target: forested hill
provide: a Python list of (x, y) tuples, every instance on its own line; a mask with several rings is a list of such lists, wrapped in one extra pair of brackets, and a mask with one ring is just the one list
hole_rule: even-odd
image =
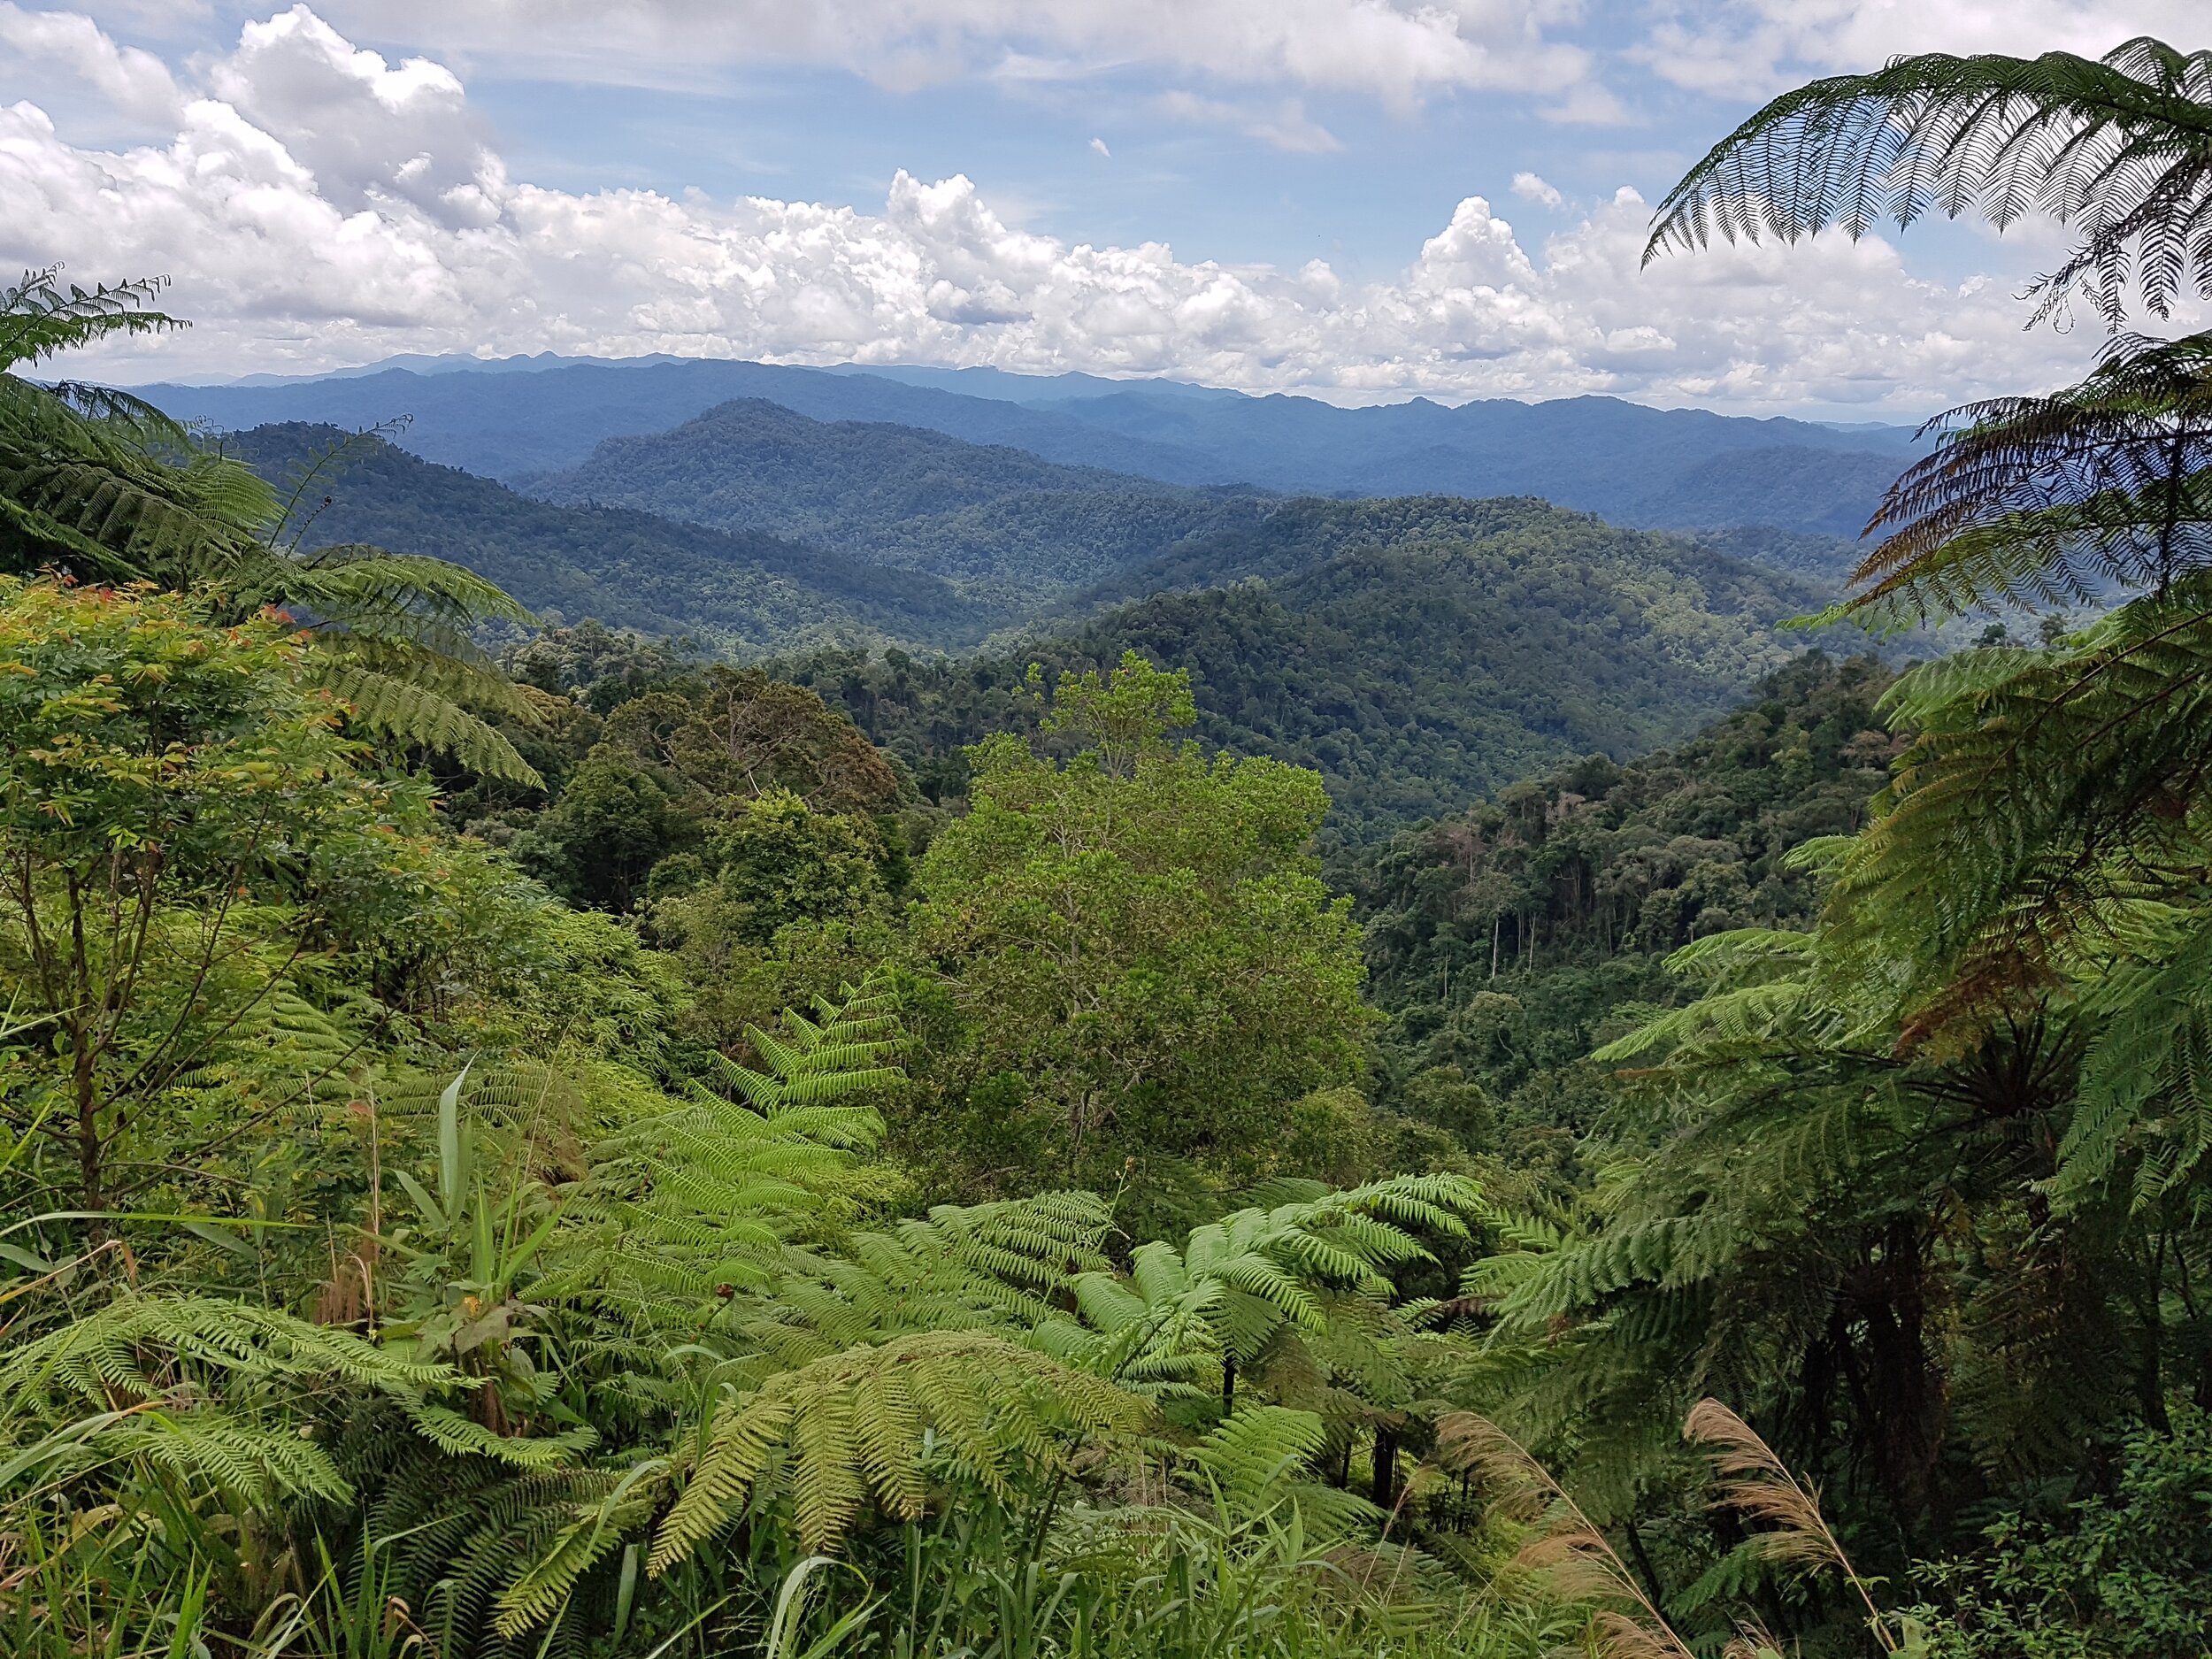
[[(230, 440), (236, 451), (282, 483), (319, 465), (305, 514), (309, 545), (365, 541), (451, 558), (495, 580), (533, 608), (662, 634), (690, 634), (718, 650), (796, 657), (793, 672), (848, 710), (940, 797), (964, 788), (963, 745), (1034, 718), (1023, 678), (1033, 660), (1054, 670), (1113, 663), (1125, 649), (1194, 674), (1202, 743), (1318, 768), (1334, 801), (1331, 841), (1356, 843), (1415, 819), (1455, 812), (1515, 780), (1593, 752), (1624, 759), (1683, 738), (1786, 660), (1801, 642), (1774, 625), (1825, 603), (1824, 585), (1732, 557), (1717, 542), (1631, 529), (1528, 499), (1272, 500), (1122, 489), (1110, 474), (1070, 474), (1025, 457), (897, 429), (822, 426), (767, 405), (738, 404), (703, 419), (697, 447), (636, 439), (670, 461), (778, 433), (810, 451), (780, 475), (788, 517), (846, 478), (885, 539), (933, 523), (896, 512), (1005, 489), (999, 500), (940, 513), (937, 526), (997, 519), (1020, 536), (993, 545), (948, 529), (941, 546), (1012, 566), (960, 582), (753, 531), (726, 532), (618, 507), (551, 503), (327, 427), (265, 427)], [(1090, 531), (1090, 558), (1115, 547), (1168, 546), (1071, 597), (1047, 572), (1070, 568), (1054, 529), (1071, 517)], [(975, 661), (942, 657), (1027, 623), (1035, 642), (990, 648)], [(1095, 491), (1025, 488), (1105, 480)], [(1759, 533), (1740, 533), (1726, 546), (1760, 545)]]
[(666, 433), (606, 440), (580, 467), (525, 480), (531, 492), (556, 502), (627, 507), (733, 533), (759, 532), (834, 548), (849, 556), (933, 573), (994, 595), (1043, 598), (1190, 537), (1252, 522), (1265, 508), (1249, 496), (1195, 490), (1093, 468), (1064, 467), (1012, 448), (967, 443), (929, 430), (883, 423), (818, 422), (764, 400), (725, 403)]
[(291, 425), (262, 427), (227, 437), (225, 446), (288, 492), (313, 473), (304, 490), (303, 544), (311, 548), (357, 541), (449, 559), (492, 579), (533, 610), (659, 634), (682, 634), (741, 655), (791, 647), (810, 639), (889, 638), (940, 649), (960, 649), (1020, 615), (961, 594), (929, 574), (870, 565), (832, 551), (751, 532), (729, 534), (621, 509), (566, 507), (521, 496), (499, 483), (426, 462), (376, 437), (350, 437), (333, 427)]
[[(1450, 810), (1527, 769), (1590, 750), (1628, 755), (1678, 736), (1732, 697), (1789, 648), (1770, 625), (1824, 602), (1819, 584), (1729, 556), (1791, 539), (1745, 531), (1717, 543), (1617, 527), (1532, 500), (1280, 501), (1125, 488), (1111, 474), (1059, 474), (1104, 488), (1024, 490), (935, 518), (897, 519), (893, 497), (915, 504), (1040, 481), (1033, 458), (889, 428), (838, 428), (754, 404), (726, 411), (746, 430), (796, 431), (815, 452), (782, 476), (787, 506), (865, 474), (879, 488), (856, 512), (979, 573), (964, 580), (856, 558), (841, 538), (826, 545), (680, 522), (624, 507), (555, 504), (417, 457), (378, 439), (303, 426), (257, 428), (227, 442), (287, 491), (306, 474), (305, 543), (366, 542), (450, 558), (490, 577), (535, 610), (662, 634), (682, 634), (741, 657), (828, 649), (841, 665), (890, 645), (922, 655), (974, 650), (992, 634), (1025, 626), (1042, 646), (995, 651), (989, 664), (921, 671), (954, 687), (1018, 678), (1033, 654), (1056, 664), (1117, 658), (1125, 643), (1200, 672), (1209, 742), (1300, 758), (1330, 772), (1343, 825)], [(917, 766), (941, 770), (1008, 713), (1003, 703), (959, 691), (931, 695), (955, 712), (952, 728), (907, 731), (902, 746)], [(1094, 561), (1132, 548), (1154, 553), (1075, 593), (1051, 579), (1078, 557)], [(915, 462), (902, 482), (887, 463), (897, 453)]]
[[(849, 712), (874, 741), (900, 755), (933, 795), (958, 792), (961, 745), (1033, 718), (1023, 676), (1033, 660), (1051, 670), (1110, 663), (1132, 648), (1162, 666), (1191, 671), (1202, 742), (1241, 753), (1271, 755), (1321, 770), (1335, 805), (1332, 835), (1356, 840), (1410, 819), (1457, 810), (1515, 779), (1594, 751), (1624, 758), (1688, 735), (1801, 649), (1774, 625), (1819, 605), (1825, 590), (1805, 579), (1761, 569), (1676, 537), (1624, 530), (1536, 502), (1290, 503), (1267, 521), (1265, 580), (1149, 596), (994, 657), (962, 663), (824, 651), (785, 667)], [(1240, 533), (1228, 546), (1248, 550), (1255, 538)]]
[(1310, 497), (1281, 502), (1208, 536), (1194, 536), (1116, 571), (1064, 603), (1071, 612), (1175, 588), (1197, 588), (1255, 578), (1275, 580), (1359, 547), (1443, 547), (1499, 538), (1498, 550), (1510, 554), (1513, 537), (1526, 535), (1549, 548), (1563, 535), (1609, 557), (1656, 559), (1662, 565), (1723, 572), (1740, 564), (1774, 572), (1794, 592), (1792, 576), (1821, 584), (1842, 579), (1855, 560), (1848, 544), (1826, 537), (1746, 526), (1690, 536), (1625, 529), (1532, 497), (1405, 496), (1353, 503)]

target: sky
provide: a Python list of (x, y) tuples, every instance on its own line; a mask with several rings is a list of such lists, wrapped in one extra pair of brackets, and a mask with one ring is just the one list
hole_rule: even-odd
[(62, 267), (68, 281), (166, 276), (162, 304), (195, 326), (78, 357), (68, 371), (122, 382), (315, 372), (411, 353), (703, 356), (1160, 376), (1348, 402), (1615, 395), (1653, 404), (1849, 420), (1908, 420), (1972, 398), (2073, 380), (2094, 357), (2096, 325), (2028, 329), (2021, 292), (2062, 246), (2052, 227), (1939, 225), (1862, 240), (1729, 248), (1639, 265), (1651, 205), (1705, 149), (1777, 91), (1916, 50), (2101, 53), (2136, 34), (2212, 45), (2205, 0), (318, 0), (281, 9), (218, 0), (106, 0), (58, 12), (0, 1), (0, 269)]

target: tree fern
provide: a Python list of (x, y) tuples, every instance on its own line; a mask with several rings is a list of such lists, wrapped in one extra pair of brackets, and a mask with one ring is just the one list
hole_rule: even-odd
[(2212, 574), (2178, 578), (2167, 594), (2134, 600), (2058, 653), (1993, 653), (1991, 659), (1916, 672), (1893, 690), (1893, 707), (1921, 730), (1837, 882), (1831, 909), (1834, 971), (1869, 987), (1893, 980), (1900, 1021), (1913, 1038), (1977, 1030), (2060, 979), (2146, 950), (2156, 956), (2175, 902), (2193, 903), (2208, 841), (2207, 734), (2212, 732)]
[(852, 1345), (929, 1330), (996, 1331), (1072, 1360), (1072, 1352), (1035, 1340), (1039, 1327), (1056, 1324), (1056, 1298), (1069, 1290), (1073, 1274), (1103, 1269), (1102, 1245), (1112, 1221), (1107, 1207), (1093, 1194), (1070, 1192), (969, 1206), (935, 1206), (926, 1219), (909, 1218), (889, 1232), (861, 1231), (839, 1240), (833, 1247), (788, 1249), (758, 1296), (736, 1301), (725, 1326), (750, 1350), (733, 1361), (732, 1374), (757, 1378), (810, 1362)]
[(1891, 487), (1868, 529), (1886, 534), (1854, 574), (1865, 587), (1847, 610), (1938, 614), (2001, 606), (2065, 607), (2100, 601), (2115, 584), (2162, 590), (2212, 553), (2212, 334), (2169, 342), (2120, 336), (2107, 344), (2098, 370), (2081, 384), (2043, 396), (1995, 399), (1955, 410), (1930, 423), (1938, 444)]
[(1461, 1177), (1406, 1176), (1263, 1210), (1244, 1210), (1193, 1230), (1181, 1248), (1157, 1240), (1136, 1247), (1126, 1279), (1094, 1271), (1077, 1276), (1071, 1285), (1084, 1323), (1098, 1334), (1095, 1363), (1135, 1385), (1174, 1393), (1187, 1388), (1198, 1367), (1247, 1364), (1282, 1330), (1319, 1333), (1328, 1325), (1326, 1292), (1334, 1288), (1381, 1295), (1391, 1289), (1382, 1268), (1429, 1256), (1426, 1247), (1400, 1222), (1463, 1237), (1469, 1218), (1486, 1213), (1479, 1188)]
[(768, 1068), (764, 1071), (726, 1063), (722, 1075), (751, 1106), (771, 1118), (806, 1125), (810, 1133), (834, 1133), (841, 1123), (856, 1125), (848, 1133), (872, 1140), (881, 1130), (873, 1115), (794, 1118), (801, 1109), (819, 1108), (898, 1082), (902, 1075), (888, 1061), (903, 1047), (894, 993), (887, 978), (873, 974), (858, 987), (845, 987), (841, 1003), (815, 999), (816, 1022), (794, 1010), (787, 1015), (788, 1034), (781, 1037), (749, 1025), (745, 1038)]
[(902, 1075), (887, 1062), (902, 1043), (894, 1002), (879, 980), (870, 978), (836, 1003), (818, 1000), (813, 1020), (794, 1013), (783, 1037), (752, 1029), (748, 1037), (768, 1069), (760, 1071), (717, 1057), (718, 1074), (736, 1099), (703, 1087), (666, 1111), (649, 1114), (608, 1138), (595, 1150), (593, 1173), (571, 1202), (569, 1224), (538, 1294), (623, 1306), (634, 1315), (696, 1327), (722, 1294), (763, 1288), (784, 1263), (783, 1246), (854, 1180), (854, 1151), (872, 1146), (882, 1132), (881, 1115), (866, 1101)]
[(25, 1402), (50, 1391), (111, 1403), (165, 1397), (180, 1379), (201, 1373), (255, 1379), (332, 1378), (374, 1388), (420, 1389), (453, 1381), (447, 1368), (409, 1362), (347, 1333), (311, 1325), (275, 1310), (220, 1298), (123, 1293), (97, 1310), (40, 1335), (19, 1339), (0, 1364), (0, 1395)]
[(81, 1317), (17, 1341), (0, 1366), (0, 1468), (47, 1479), (141, 1456), (192, 1485), (204, 1484), (245, 1501), (348, 1495), (349, 1485), (324, 1448), (300, 1437), (287, 1411), (257, 1411), (262, 1386), (282, 1384), (289, 1391), (350, 1386), (409, 1398), (457, 1379), (445, 1367), (414, 1363), (349, 1333), (311, 1325), (275, 1310), (214, 1297), (125, 1293)]
[(511, 1583), (500, 1597), (496, 1626), (509, 1639), (550, 1621), (572, 1596), (578, 1581), (613, 1553), (649, 1520), (663, 1497), (669, 1470), (665, 1460), (654, 1458), (631, 1467), (602, 1493), (580, 1495), (572, 1506), (572, 1517), (543, 1553)]
[[(87, 290), (72, 284), (65, 290), (59, 280), (58, 265), (26, 273), (18, 285), (0, 291), (0, 371), (34, 365), (66, 349), (75, 349), (112, 334), (150, 334), (176, 330), (189, 325), (150, 308), (166, 279), (139, 280)], [(164, 423), (167, 418), (135, 399), (126, 400), (134, 416), (149, 424)]]
[(2130, 1184), (2136, 1206), (2147, 1206), (2203, 1171), (2212, 1150), (2212, 918), (2200, 910), (2174, 917), (2165, 927), (2142, 936), (2137, 955), (2110, 969), (2087, 994), (2089, 1008), (2102, 1018), (2082, 1064), (2078, 1105), (2061, 1148), (2054, 1194), (2062, 1205), (2078, 1204), (2096, 1193), (2124, 1157), (2135, 1165)]
[[(595, 1512), (618, 1492), (641, 1489), (620, 1471), (575, 1465), (530, 1471), (480, 1455), (444, 1453), (399, 1427), (388, 1409), (357, 1409), (333, 1449), (365, 1501), (345, 1522), (376, 1546), (388, 1563), (388, 1593), (402, 1596), (443, 1653), (459, 1655), (497, 1649), (496, 1623), (510, 1591), (550, 1555), (579, 1517)], [(625, 1524), (641, 1525), (644, 1518), (622, 1512)], [(580, 1564), (567, 1587), (589, 1569)]]
[(379, 736), (449, 755), (479, 773), (534, 787), (542, 781), (503, 734), (451, 699), (429, 687), (347, 660), (342, 654), (332, 654), (311, 663), (311, 675), (340, 699), (355, 726)]
[(1340, 1536), (1380, 1525), (1385, 1512), (1355, 1494), (1327, 1486), (1313, 1479), (1313, 1466), (1328, 1444), (1329, 1432), (1321, 1417), (1314, 1412), (1272, 1405), (1240, 1407), (1199, 1439), (1189, 1457), (1233, 1522), (1245, 1522), (1283, 1506), (1297, 1507), (1321, 1536)]
[(1905, 228), (1930, 212), (1978, 215), (2001, 230), (2032, 213), (2047, 213), (2079, 237), (2065, 261), (2033, 286), (2047, 314), (2085, 286), (2097, 311), (2117, 325), (2132, 282), (2153, 313), (2162, 316), (2191, 290), (2212, 294), (2212, 53), (2185, 54), (2152, 39), (2138, 38), (2096, 61), (2058, 51), (2035, 58), (1934, 54), (1895, 59), (1878, 73), (1823, 79), (1772, 100), (1713, 149), (1663, 199), (1654, 219), (1646, 260), (1670, 248), (1701, 248), (1712, 237), (1794, 241), (1833, 224), (1856, 239), (1886, 219)]

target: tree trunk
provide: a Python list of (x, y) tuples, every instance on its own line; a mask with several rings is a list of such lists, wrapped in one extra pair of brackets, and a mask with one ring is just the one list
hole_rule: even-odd
[(1387, 1510), (1394, 1500), (1395, 1464), (1399, 1444), (1398, 1433), (1394, 1429), (1379, 1424), (1374, 1430), (1371, 1498), (1377, 1507)]
[[(96, 1213), (104, 1208), (103, 1144), (97, 1117), (98, 1104), (94, 1050), (89, 1032), (73, 1029), (73, 1090), (74, 1097), (81, 1209)], [(104, 1225), (96, 1219), (86, 1223), (88, 1240), (95, 1245), (104, 1241)]]
[(1664, 1617), (1666, 1600), (1663, 1585), (1643, 1542), (1636, 1518), (1632, 1513), (1621, 1525), (1629, 1553), (1653, 1606)]

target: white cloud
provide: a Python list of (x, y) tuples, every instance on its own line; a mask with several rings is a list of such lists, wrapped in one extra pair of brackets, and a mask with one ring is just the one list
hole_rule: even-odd
[(214, 96), (264, 132), (281, 134), (288, 151), (313, 173), (322, 196), (349, 210), (403, 201), (454, 227), (495, 223), (506, 192), (503, 170), (482, 141), (458, 78), (442, 65), (418, 57), (394, 66), (375, 52), (357, 50), (303, 4), (244, 29), (235, 51), (211, 66), (208, 80)]
[(2097, 58), (2132, 36), (2149, 34), (2188, 46), (2197, 43), (2207, 18), (2201, 0), (1674, 0), (1634, 54), (1671, 81), (1691, 89), (1728, 98), (1765, 97), (1805, 78), (1801, 71), (1871, 71), (1893, 56), (1924, 52), (2036, 54), (2056, 49)]
[(204, 94), (181, 97), (172, 138), (120, 151), (73, 146), (35, 104), (0, 108), (0, 267), (65, 260), (78, 280), (165, 273), (176, 278), (172, 307), (202, 325), (186, 335), (118, 346), (99, 370), (120, 379), (324, 368), (403, 351), (678, 353), (802, 362), (901, 362), (1172, 375), (1254, 389), (1310, 389), (1334, 397), (1617, 395), (1760, 411), (1846, 403), (1899, 414), (2077, 372), (2094, 342), (2021, 332), (2015, 279), (1945, 286), (1914, 279), (1886, 241), (1724, 249), (1638, 268), (1649, 209), (1626, 190), (1532, 250), (1482, 197), (1468, 197), (1403, 270), (1385, 281), (1354, 282), (1317, 260), (1294, 273), (1178, 258), (1166, 244), (1078, 245), (1009, 227), (964, 176), (928, 183), (899, 173), (880, 211), (763, 198), (718, 201), (629, 188), (575, 194), (511, 180), (480, 134), (457, 79), (433, 62), (388, 64), (297, 9), (246, 30), (236, 50), (202, 67)]
[(58, 70), (84, 81), (119, 112), (134, 119), (156, 123), (174, 121), (181, 115), (182, 97), (166, 65), (144, 50), (119, 47), (90, 18), (68, 12), (30, 12), (0, 0), (0, 63), (27, 74)]
[(1404, 108), (1435, 92), (1460, 88), (1510, 89), (1545, 96), (1566, 93), (1587, 76), (1588, 54), (1552, 36), (1581, 15), (1581, 0), (326, 0), (333, 19), (381, 35), (401, 35), (466, 55), (556, 65), (564, 75), (661, 79), (688, 65), (788, 60), (850, 69), (897, 87), (943, 80), (1017, 54), (1027, 70), (1079, 74), (1138, 63), (1240, 83), (1277, 83), (1364, 93)]
[(1521, 172), (1515, 174), (1511, 182), (1511, 188), (1516, 195), (1555, 211), (1563, 204), (1563, 197), (1558, 190), (1540, 176), (1531, 172)]
[(1088, 148), (1102, 158), (1111, 159), (1111, 150), (1102, 138), (1094, 136), (1089, 142)]

